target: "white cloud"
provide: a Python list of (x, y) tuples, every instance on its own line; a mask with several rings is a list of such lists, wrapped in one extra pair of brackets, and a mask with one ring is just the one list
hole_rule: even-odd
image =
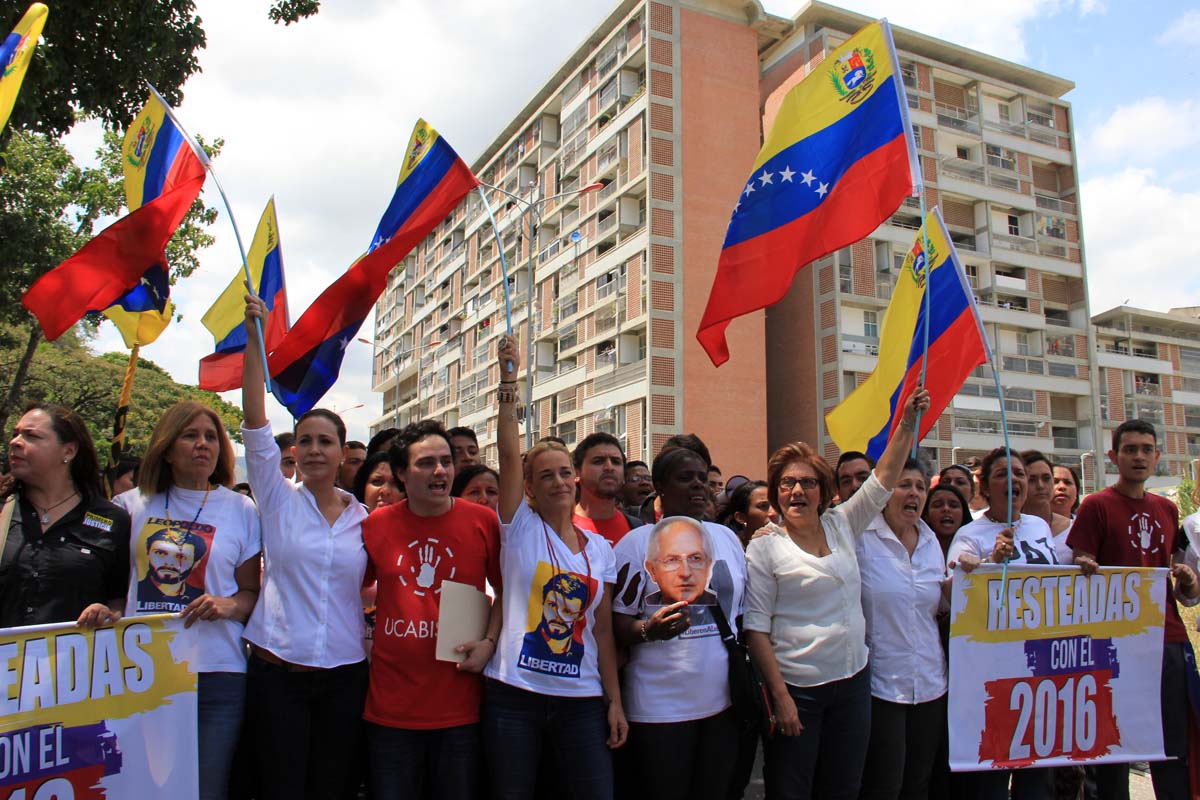
[(1200, 10), (1193, 9), (1186, 12), (1171, 22), (1163, 32), (1157, 37), (1156, 41), (1161, 44), (1195, 45), (1200, 44)]
[[(437, 4), (327, 4), (317, 16), (286, 28), (269, 23), (264, 8), (202, 0), (198, 9), (208, 37), (207, 48), (198, 54), (203, 71), (188, 82), (178, 114), (193, 133), (227, 140), (216, 166), (247, 245), (268, 196), (276, 196), (293, 322), (368, 243), (395, 184), (404, 147), (417, 117), (429, 119), (469, 163), (500, 131), (501, 123), (511, 117), (613, 7), (608, 0), (585, 0), (563, 4), (510, 0), (502, 12), (486, 0), (445, 0)], [(224, 208), (213, 230), (218, 242), (201, 255), (201, 268), (174, 290), (174, 299), (185, 318), (143, 351), (181, 382), (196, 383), (199, 359), (211, 352), (212, 339), (199, 320), (239, 267), (239, 256)], [(321, 403), (339, 410), (365, 404), (345, 415), (352, 437), (365, 438), (369, 422), (380, 415), (381, 397), (370, 390), (371, 347), (355, 342), (347, 350), (339, 381)], [(69, 145), (77, 158), (90, 161), (99, 139), (99, 126), (88, 126), (71, 135)], [(105, 323), (95, 346), (101, 351), (125, 349), (117, 332)], [(272, 423), (278, 429), (291, 428), (287, 411), (270, 401)], [(203, 199), (218, 206), (220, 198), (210, 180)], [(374, 324), (369, 316), (360, 334), (370, 339)], [(236, 391), (225, 398), (241, 404)]]
[(1200, 275), (1193, 267), (1200, 262), (1200, 240), (1194, 234), (1195, 220), (1200, 218), (1200, 191), (1177, 191), (1159, 184), (1154, 170), (1129, 168), (1114, 174), (1093, 178), (1082, 183), (1082, 205), (1091, 310), (1095, 314), (1128, 300), (1130, 305), (1162, 311), (1179, 306), (1200, 305)]
[(1144, 166), (1157, 164), (1173, 154), (1192, 147), (1200, 140), (1200, 105), (1191, 100), (1170, 100), (1159, 97), (1150, 97), (1119, 107), (1093, 131), (1086, 133), (1078, 139), (1082, 149), (1081, 155), (1091, 170), (1104, 170), (1126, 165)]

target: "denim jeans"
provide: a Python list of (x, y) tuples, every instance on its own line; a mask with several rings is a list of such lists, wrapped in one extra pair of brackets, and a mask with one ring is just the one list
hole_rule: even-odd
[(662, 800), (726, 800), (736, 763), (740, 725), (731, 708), (704, 719), (670, 723), (631, 723), (627, 745), (636, 763), (638, 785), (641, 796)]
[(789, 693), (796, 705), (803, 731), (797, 736), (774, 735), (766, 742), (764, 775), (767, 800), (853, 800), (858, 794), (869, 740), (871, 723), (871, 699), (869, 666), (853, 676), (821, 685), (808, 687), (788, 686)]
[(563, 785), (553, 788), (552, 795), (577, 800), (612, 800), (614, 794), (612, 759), (606, 743), (608, 735), (607, 714), (602, 697), (562, 697), (538, 694), (489, 679), (485, 683), (482, 723), (492, 794), (496, 800), (527, 800), (534, 796), (543, 744), (553, 750)]
[(367, 691), (368, 675), (367, 661), (314, 671), (292, 672), (285, 667), (268, 662), (251, 655), (247, 674), (248, 710), (254, 717), (262, 800), (323, 800), (340, 797), (352, 782), (349, 774), (361, 743), (362, 715)]
[(221, 672), (203, 672), (198, 675), (197, 694), (198, 736), (199, 800), (223, 800), (227, 798), (231, 768), (242, 725), (246, 693), (246, 677), (244, 673)]
[(474, 724), (440, 729), (416, 730), (395, 728), (366, 723), (367, 740), (373, 800), (406, 800), (410, 798), (432, 797), (441, 800), (478, 800), (478, 784), (482, 755), (480, 725)]

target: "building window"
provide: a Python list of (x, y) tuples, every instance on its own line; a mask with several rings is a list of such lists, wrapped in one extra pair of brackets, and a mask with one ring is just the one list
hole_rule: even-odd
[(1016, 332), (1016, 354), (1023, 356), (1032, 356), (1028, 332)]
[(1021, 388), (1010, 388), (1005, 391), (1004, 405), (1006, 410), (1010, 412), (1031, 414), (1035, 413), (1034, 400), (1034, 390)]
[(878, 312), (874, 311), (863, 311), (863, 324), (864, 336), (870, 338), (877, 339), (879, 335), (878, 326)]
[(979, 285), (978, 266), (971, 264), (964, 265), (964, 269), (969, 285), (974, 289), (978, 289)]
[(852, 266), (848, 263), (839, 263), (838, 269), (839, 281), (839, 289), (843, 294), (853, 294), (853, 273)]
[(847, 397), (854, 392), (858, 385), (856, 374), (853, 372), (843, 372), (843, 397)]
[(1001, 168), (1010, 171), (1016, 171), (1016, 160), (1014, 151), (994, 145), (986, 144), (986, 161), (991, 166)]
[(956, 157), (962, 160), (968, 161), (972, 160), (971, 153), (971, 149), (969, 146), (961, 145), (956, 145)]
[(1011, 122), (1011, 114), (1010, 107), (1004, 103), (1000, 103), (998, 107), (999, 119), (1006, 123)]
[(1020, 219), (1018, 215), (1012, 214), (1007, 214), (1007, 224), (1008, 234), (1012, 236), (1021, 236)]

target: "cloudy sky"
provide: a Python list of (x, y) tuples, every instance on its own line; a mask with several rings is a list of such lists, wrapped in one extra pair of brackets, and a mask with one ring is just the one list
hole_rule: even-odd
[[(609, 0), (449, 0), (397, 3), (380, 0), (325, 0), (320, 15), (287, 28), (268, 22), (265, 4), (198, 0), (209, 44), (199, 55), (203, 72), (189, 80), (178, 113), (192, 132), (227, 140), (217, 167), (247, 243), (267, 198), (276, 196), (293, 320), (367, 245), (394, 186), (403, 149), (417, 116), (425, 116), (469, 163), (613, 6)], [(1072, 103), (1079, 151), (1085, 244), (1093, 313), (1123, 302), (1162, 311), (1171, 306), (1200, 304), (1200, 239), (1192, 231), (1200, 217), (1200, 92), (1191, 53), (1200, 40), (1200, 3), (1116, 0), (1014, 0), (967, 8), (960, 0), (865, 0), (843, 4), (857, 11), (1067, 78), (1078, 84), (1065, 98)], [(222, 211), (216, 245), (202, 254), (202, 268), (175, 289), (174, 298), (184, 317), (143, 353), (184, 382), (196, 382), (198, 360), (211, 351), (212, 339), (199, 320), (240, 264), (229, 222)], [(347, 352), (341, 379), (322, 403), (344, 413), (353, 437), (366, 437), (369, 422), (380, 414), (380, 398), (370, 392), (370, 346), (355, 342)], [(68, 140), (78, 159), (90, 161), (99, 136), (94, 128), (82, 125)], [(766, 10), (788, 18), (800, 8), (799, 0), (768, 0)], [(96, 346), (101, 350), (123, 350), (119, 335), (106, 323)], [(277, 430), (290, 422), (285, 411), (270, 401)], [(205, 201), (219, 203), (215, 190), (207, 190)], [(372, 336), (370, 319), (361, 335)]]

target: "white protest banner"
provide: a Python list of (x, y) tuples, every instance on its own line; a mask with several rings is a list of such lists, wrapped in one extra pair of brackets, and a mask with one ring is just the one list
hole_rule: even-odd
[(1005, 585), (1000, 565), (983, 565), (971, 573), (954, 572), (951, 615), (949, 716), (951, 769), (958, 771), (1164, 759), (1159, 702), (1167, 569), (1103, 568), (1090, 578), (1071, 567), (1010, 567)]
[(0, 800), (115, 800), (119, 798), (193, 800), (198, 796), (196, 714), (195, 636), (173, 614), (125, 618), (112, 627), (95, 630), (77, 628), (73, 623), (0, 629)]

